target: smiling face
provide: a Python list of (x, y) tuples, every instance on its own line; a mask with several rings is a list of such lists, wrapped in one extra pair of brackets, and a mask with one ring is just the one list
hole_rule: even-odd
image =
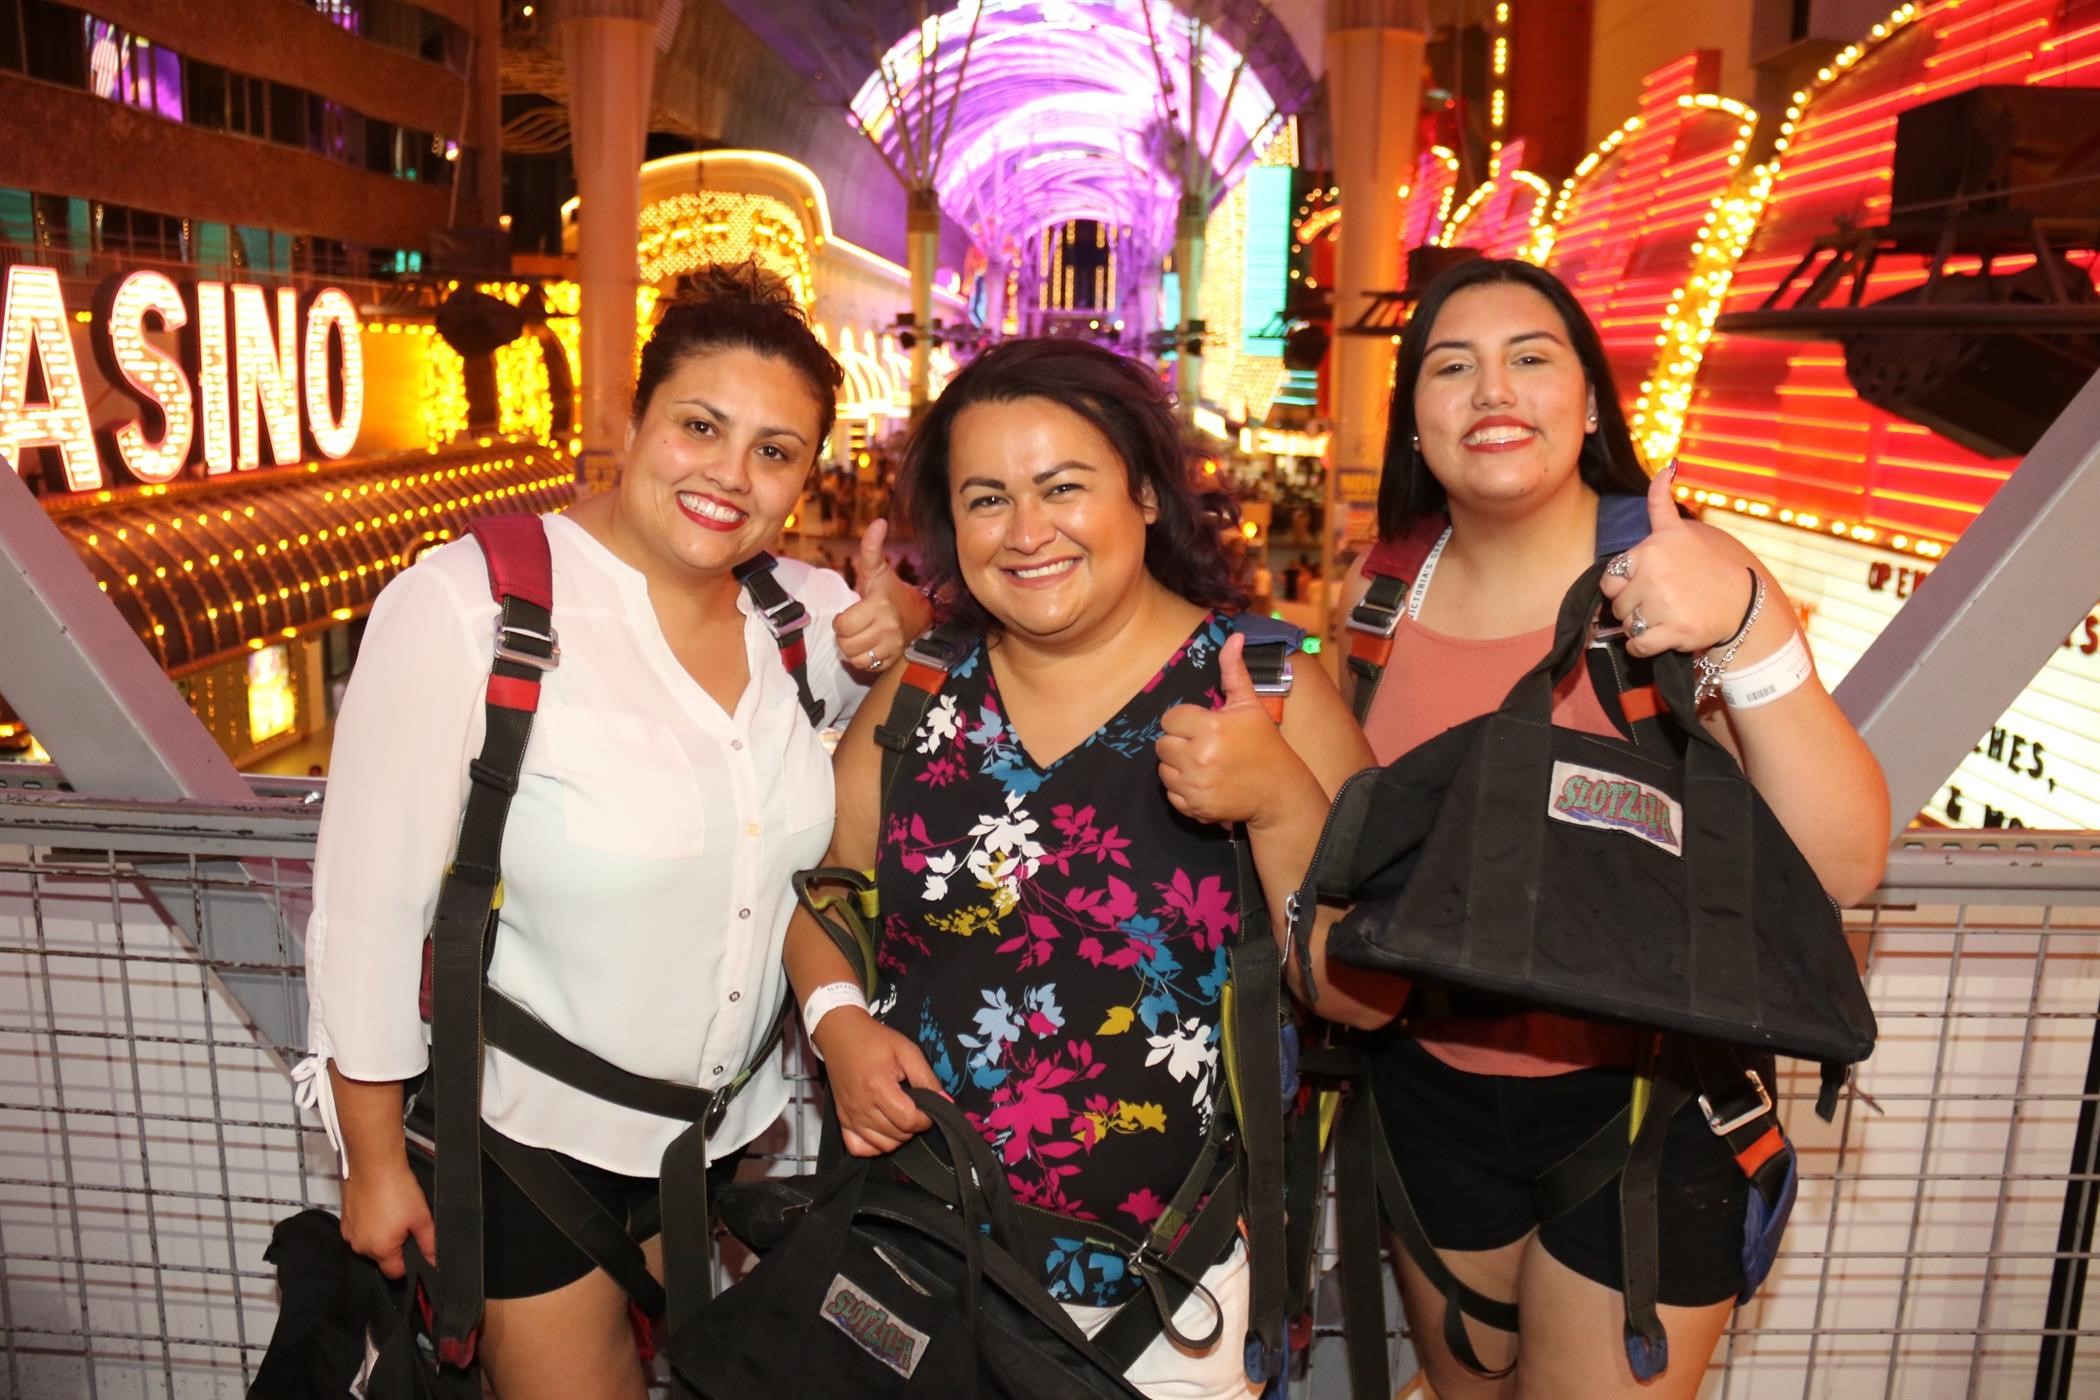
[(1048, 399), (974, 403), (956, 415), (948, 444), (950, 507), (961, 579), (978, 603), (1010, 634), (1043, 642), (1081, 638), (1137, 601), (1146, 581), (1146, 531), (1158, 513), (1152, 504), (1132, 500), (1127, 469), (1106, 437), (1083, 416)]
[(786, 361), (741, 348), (684, 357), (665, 375), (629, 432), (626, 461), (619, 487), (620, 552), (648, 575), (670, 570), (726, 571), (761, 550), (778, 532), (795, 503), (819, 445), (820, 410), (806, 382)]
[(1519, 283), (1489, 282), (1456, 291), (1444, 303), (1431, 330), (1413, 396), (1415, 426), (1424, 460), (1455, 505), (1499, 512), (1579, 487), (1578, 461), (1586, 433), (1595, 429), (1595, 398), (1559, 313), (1543, 295)]

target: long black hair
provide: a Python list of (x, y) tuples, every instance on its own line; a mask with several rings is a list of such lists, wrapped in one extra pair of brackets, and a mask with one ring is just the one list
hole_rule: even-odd
[(950, 382), (914, 430), (904, 452), (898, 487), (929, 573), (928, 590), (946, 598), (945, 612), (966, 625), (995, 631), (996, 623), (961, 583), (950, 491), (950, 443), (955, 420), (970, 405), (1037, 398), (1058, 404), (1083, 418), (1103, 435), (1125, 467), (1131, 500), (1154, 503), (1157, 517), (1147, 526), (1144, 562), (1148, 573), (1168, 590), (1201, 607), (1232, 610), (1245, 605), (1216, 521), (1204, 509), (1166, 390), (1153, 370), (1093, 342), (1069, 338), (1010, 339), (982, 353)]
[(1498, 283), (1521, 285), (1541, 294), (1557, 311), (1596, 401), (1597, 429), (1583, 437), (1578, 464), (1579, 479), (1599, 494), (1642, 494), (1649, 484), (1623, 414), (1602, 341), (1592, 321), (1565, 284), (1551, 272), (1521, 260), (1475, 258), (1446, 269), (1425, 288), (1402, 335), (1398, 355), (1377, 505), (1379, 537), (1388, 540), (1403, 537), (1416, 519), (1446, 510), (1446, 494), (1414, 444), (1416, 434), (1413, 399), (1428, 345), (1441, 309), (1452, 295), (1472, 287)]

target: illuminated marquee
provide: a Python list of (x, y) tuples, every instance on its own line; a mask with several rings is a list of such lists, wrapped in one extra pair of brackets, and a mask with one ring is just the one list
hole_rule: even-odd
[(1485, 256), (1500, 258), (1520, 256), (1533, 248), (1552, 206), (1552, 189), (1541, 177), (1520, 168), (1524, 143), (1518, 139), (1499, 148), (1491, 177), (1476, 188), (1437, 233), (1437, 243), (1445, 247), (1475, 247)]
[[(2100, 615), (2090, 615), (2071, 633), (2035, 678), (1988, 731), (1928, 804), (1925, 815), (1952, 827), (2100, 828), (2100, 741), (2094, 738), (2093, 716), (2100, 711)], [(1742, 539), (1771, 570), (1800, 612), (1823, 684), (1834, 689), (1931, 570), (1912, 555), (1767, 521), (1718, 514), (1714, 520)]]
[[(56, 270), (19, 264), (7, 269), (0, 320), (0, 452), (18, 471), (24, 449), (50, 446), (61, 452), (67, 480), (75, 489), (91, 489), (102, 484), (84, 391), (75, 357)], [(40, 371), (43, 392), (39, 399), (31, 400), (32, 368)]]
[[(1843, 351), (1835, 343), (1722, 335), (1695, 361), (1678, 457), (1687, 482), (1708, 489), (1734, 507), (1787, 508), (1843, 527), (1848, 538), (1876, 544), (1946, 542), (1958, 537), (2016, 464), (2011, 459), (1987, 459), (1919, 424), (1861, 401), (1845, 373)], [(1727, 286), (1726, 312), (1758, 308), (1815, 241), (1843, 221), (1871, 227), (1889, 219), (1895, 122), (1904, 110), (1981, 85), (2091, 86), (2100, 83), (2100, 27), (2089, 4), (2044, 0), (1981, 0), (1969, 4), (1901, 5), (1794, 93), (1774, 148), (1768, 201)], [(1926, 257), (1886, 254), (1875, 263), (1875, 298), (1921, 286), (1928, 276)], [(2032, 264), (2029, 256), (1996, 261), (1994, 271), (2011, 275)], [(1953, 276), (1977, 271), (1975, 258), (1954, 258), (1943, 269)]]
[(1638, 111), (1581, 161), (1559, 192), (1552, 217), (1549, 266), (1563, 278), (1596, 322), (1620, 389), (1630, 398), (1630, 424), (1648, 462), (1661, 464), (1674, 452), (1689, 369), (1695, 365), (1755, 209), (1743, 213), (1744, 200), (1761, 200), (1765, 171), (1742, 169), (1757, 114), (1741, 104), (1706, 90), (1718, 79), (1718, 58), (1710, 52), (1687, 54), (1646, 75)]
[[(132, 402), (134, 415), (104, 432), (99, 448), (57, 269), (18, 264), (7, 271), (0, 311), (0, 454), (19, 472), (25, 450), (48, 447), (58, 450), (67, 488), (93, 491), (109, 483), (105, 447), (130, 477), (148, 484), (168, 483), (195, 461), (211, 475), (299, 461), (307, 444), (320, 458), (337, 459), (352, 451), (361, 424), (365, 397), (362, 333), (355, 306), (343, 291), (326, 287), (306, 297), (302, 332), (300, 297), (291, 289), (202, 281), (185, 288), (158, 271), (137, 271), (109, 279), (94, 294), (89, 336), (92, 353), (107, 382)], [(180, 354), (168, 352), (152, 336), (176, 339)]]
[(651, 202), (641, 211), (637, 253), (644, 282), (660, 282), (710, 264), (735, 263), (751, 257), (786, 280), (798, 304), (808, 308), (814, 298), (814, 275), (802, 217), (781, 200), (769, 195), (712, 190), (668, 196)]

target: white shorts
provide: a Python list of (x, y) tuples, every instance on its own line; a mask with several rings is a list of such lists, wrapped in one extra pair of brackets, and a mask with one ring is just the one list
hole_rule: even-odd
[[(1224, 1315), (1219, 1338), (1208, 1351), (1196, 1352), (1177, 1346), (1163, 1331), (1126, 1372), (1126, 1379), (1152, 1400), (1255, 1400), (1263, 1387), (1246, 1379), (1243, 1369), (1250, 1291), (1248, 1260), (1244, 1241), (1238, 1241), (1225, 1259), (1208, 1270), (1201, 1279)], [(1195, 1336), (1208, 1331), (1214, 1319), (1210, 1302), (1200, 1293), (1192, 1293), (1175, 1313), (1176, 1328)], [(1067, 1304), (1066, 1311), (1089, 1337), (1100, 1331), (1118, 1310)], [(1126, 1306), (1151, 1308), (1150, 1300), (1140, 1295)]]

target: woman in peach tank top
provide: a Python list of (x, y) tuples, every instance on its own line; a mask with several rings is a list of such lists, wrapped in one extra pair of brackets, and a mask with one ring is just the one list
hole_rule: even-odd
[[(1779, 587), (1735, 538), (1679, 515), (1667, 469), (1651, 484), (1638, 462), (1596, 329), (1558, 278), (1529, 264), (1478, 259), (1449, 270), (1426, 290), (1401, 341), (1379, 504), (1381, 537), (1399, 540), (1427, 516), (1450, 524), (1412, 588), (1365, 731), (1381, 763), (1493, 708), (1549, 648), (1558, 602), (1594, 558), (1600, 497), (1647, 493), (1650, 535), (1615, 560), (1602, 589), (1638, 657), (1675, 649), (1722, 661), (1731, 682), (1700, 717), (1732, 751), (1839, 904), (1861, 899), (1879, 883), (1889, 830), (1888, 792), (1877, 763), (1815, 677)], [(1322, 1016), (1376, 1032), (1369, 1079), (1410, 1199), (1437, 1251), (1465, 1284), (1521, 1308), (1517, 1335), (1465, 1322), (1488, 1376), (1461, 1365), (1443, 1339), (1444, 1300), (1400, 1249), (1401, 1290), (1417, 1352), (1440, 1400), (1560, 1395), (1691, 1398), (1740, 1289), (1746, 1180), (1695, 1108), (1671, 1120), (1662, 1164), (1660, 1313), (1670, 1339), (1668, 1370), (1647, 1385), (1636, 1381), (1624, 1350), (1616, 1185), (1553, 1219), (1540, 1219), (1530, 1183), (1627, 1105), (1642, 1034), (1626, 1027), (1518, 1008), (1505, 1015), (1418, 1016), (1402, 981), (1324, 961), (1325, 932), (1339, 914), (1324, 909), (1311, 932), (1317, 988), (1299, 990)], [(1614, 729), (1580, 666), (1556, 698), (1556, 723), (1603, 734)], [(1367, 586), (1359, 571), (1343, 604), (1352, 607)]]

